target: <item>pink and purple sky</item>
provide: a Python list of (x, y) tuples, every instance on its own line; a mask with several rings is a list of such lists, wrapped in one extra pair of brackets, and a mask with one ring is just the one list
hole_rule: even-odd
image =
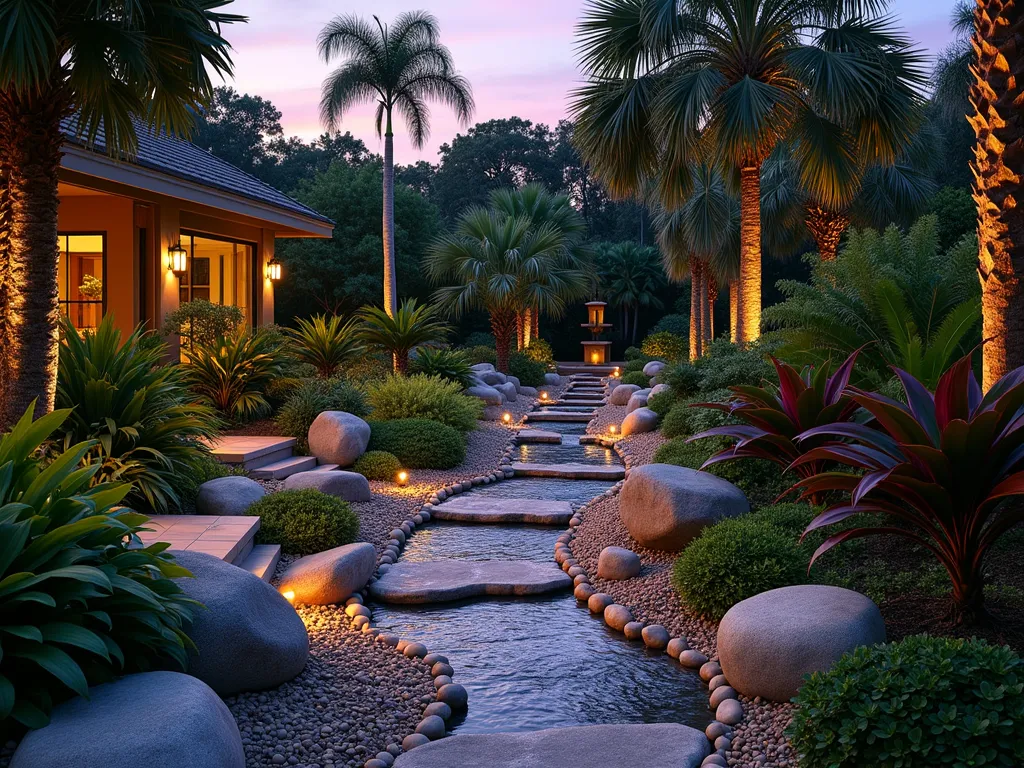
[[(330, 68), (317, 57), (315, 42), (319, 30), (335, 15), (355, 12), (368, 17), (376, 13), (385, 23), (404, 10), (423, 8), (439, 18), (443, 42), (451, 49), (458, 69), (471, 81), (477, 106), (473, 122), (515, 115), (554, 126), (566, 113), (567, 93), (580, 82), (574, 55), (574, 26), (587, 0), (347, 0), (237, 0), (229, 10), (249, 16), (249, 24), (226, 28), (226, 32), (235, 49), (235, 89), (269, 98), (282, 113), (284, 133), (310, 139), (323, 132), (318, 118), (319, 86)], [(948, 21), (954, 0), (893, 0), (889, 11), (899, 19), (909, 35), (933, 56), (950, 40)], [(437, 148), (461, 130), (452, 113), (438, 105), (432, 110), (431, 135), (423, 150), (413, 149), (401, 127), (396, 128), (396, 160), (401, 163), (437, 160)], [(373, 130), (373, 106), (368, 104), (346, 115), (342, 128), (361, 138), (373, 152), (383, 150)]]

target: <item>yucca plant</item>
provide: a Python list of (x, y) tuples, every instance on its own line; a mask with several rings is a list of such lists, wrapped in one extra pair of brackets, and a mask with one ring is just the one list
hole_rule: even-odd
[(297, 328), (284, 330), (288, 337), (295, 342), (295, 347), (290, 350), (290, 354), (299, 361), (313, 366), (316, 370), (318, 378), (329, 379), (336, 375), (345, 364), (357, 358), (365, 351), (365, 347), (360, 343), (355, 321), (351, 319), (345, 323), (340, 316), (317, 315), (311, 320), (297, 319)]
[(368, 306), (361, 309), (358, 316), (363, 323), (360, 332), (362, 339), (371, 345), (382, 349), (392, 354), (395, 373), (404, 373), (408, 371), (410, 351), (415, 347), (443, 341), (451, 328), (439, 319), (436, 307), (429, 305), (418, 305), (414, 298), (403, 302), (393, 318), (380, 308)]
[(280, 347), (270, 335), (243, 329), (232, 337), (220, 337), (214, 345), (197, 344), (194, 350), (184, 350), (189, 363), (189, 375), (192, 389), (201, 400), (221, 413), (237, 421), (249, 421), (269, 414), (270, 406), (265, 396), (266, 387), (282, 372)]
[[(825, 439), (798, 441), (798, 436), (805, 435), (813, 428), (850, 421), (858, 407), (846, 390), (859, 350), (851, 354), (831, 376), (828, 361), (816, 369), (808, 367), (801, 371), (771, 356), (780, 384), (761, 387), (746, 385), (730, 387), (732, 395), (727, 401), (696, 404), (692, 407), (707, 408), (724, 412), (740, 422), (712, 428), (691, 437), (688, 442), (711, 437), (723, 437), (735, 440), (733, 444), (709, 458), (700, 469), (722, 462), (744, 458), (769, 460), (784, 469), (792, 466), (801, 478), (816, 476), (825, 468), (824, 460), (810, 459), (797, 462)], [(815, 503), (820, 502), (814, 493)]]
[(133, 484), (128, 503), (164, 513), (180, 504), (176, 489), (182, 476), (189, 473), (197, 457), (207, 451), (203, 441), (218, 436), (221, 422), (213, 408), (196, 403), (188, 387), (186, 368), (180, 365), (164, 365), (165, 344), (152, 342), (151, 335), (138, 328), (124, 340), (108, 315), (95, 331), (80, 333), (65, 319), (59, 358), (56, 406), (73, 410), (53, 437), (64, 450), (88, 440), (95, 441), (83, 460), (98, 467), (92, 483), (125, 482)]
[(75, 694), (87, 696), (89, 686), (108, 681), (116, 675), (164, 667), (186, 669), (189, 641), (183, 630), (195, 605), (172, 579), (191, 575), (173, 562), (165, 542), (139, 548), (137, 536), (148, 518), (118, 505), (132, 489), (128, 483), (90, 485), (101, 465), (81, 465), (95, 445), (91, 440), (75, 444), (47, 464), (41, 446), (48, 436), (63, 429), (71, 410), (60, 409), (33, 421), (35, 403), (0, 441), (0, 730), (9, 732), (46, 726), (52, 706)]
[(836, 423), (811, 428), (796, 438), (799, 443), (817, 445), (793, 462), (795, 471), (825, 461), (844, 465), (849, 470), (822, 472), (802, 482), (805, 498), (825, 492), (842, 492), (849, 497), (829, 507), (809, 525), (805, 534), (862, 513), (881, 516), (878, 527), (852, 527), (829, 536), (815, 552), (810, 563), (843, 541), (874, 535), (904, 536), (932, 553), (948, 572), (952, 586), (952, 618), (958, 622), (970, 622), (984, 617), (984, 569), (986, 556), (1000, 536), (1024, 520), (1024, 507), (1006, 502), (1010, 497), (1024, 495), (1024, 368), (1018, 368), (999, 379), (983, 397), (968, 354), (941, 376), (934, 394), (912, 375), (894, 368), (906, 394), (907, 405), (873, 392), (850, 388), (849, 399), (875, 417), (872, 424)]
[(438, 377), (455, 383), (465, 389), (471, 385), (473, 378), (473, 372), (467, 356), (464, 352), (458, 350), (421, 348), (410, 362), (409, 371), (415, 374), (423, 374), (430, 377)]

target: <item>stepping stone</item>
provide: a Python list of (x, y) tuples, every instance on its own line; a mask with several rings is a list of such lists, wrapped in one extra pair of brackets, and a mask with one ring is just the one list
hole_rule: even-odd
[(625, 468), (617, 465), (595, 465), (579, 463), (550, 464), (528, 463), (518, 462), (511, 465), (514, 475), (520, 477), (537, 477), (584, 480), (620, 480), (625, 478)]
[(371, 597), (386, 603), (421, 604), (445, 602), (480, 596), (516, 596), (531, 595), (571, 589), (574, 580), (551, 563), (541, 563), (526, 561), (452, 561), (398, 562), (370, 586)]
[(562, 444), (562, 435), (557, 432), (529, 429), (522, 429), (517, 433), (516, 440), (518, 444)]
[(534, 412), (528, 413), (525, 417), (525, 422), (574, 422), (587, 423), (592, 420), (594, 414), (569, 411), (559, 411), (538, 412)]
[(459, 495), (431, 509), (432, 519), (478, 523), (518, 523), (564, 525), (572, 518), (572, 506), (566, 501), (537, 500), (531, 499), (475, 498), (471, 495)]
[(620, 768), (624, 766), (641, 766), (645, 768), (697, 768), (710, 750), (705, 734), (689, 726), (670, 724), (597, 725), (556, 728), (528, 732), (457, 735), (423, 745), (398, 757), (394, 768), (449, 768), (481, 765), (480, 757), (486, 755), (487, 768), (562, 768), (573, 765), (589, 768)]

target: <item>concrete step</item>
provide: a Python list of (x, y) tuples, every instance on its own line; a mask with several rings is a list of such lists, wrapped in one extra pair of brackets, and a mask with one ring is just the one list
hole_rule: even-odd
[(587, 423), (593, 419), (593, 413), (585, 413), (565, 411), (550, 411), (546, 412), (532, 412), (527, 414), (523, 420), (529, 423), (544, 422), (562, 422)]
[(160, 542), (170, 543), (172, 549), (180, 550), (199, 551), (234, 564), (249, 555), (253, 549), (255, 535), (260, 526), (260, 518), (252, 516), (161, 515), (153, 515), (144, 526), (148, 529), (138, 535), (144, 545)]
[(271, 581), (281, 557), (281, 546), (277, 544), (263, 544), (254, 546), (246, 556), (235, 561), (235, 564), (269, 583)]
[(529, 429), (520, 429), (515, 437), (518, 444), (562, 444), (563, 440), (563, 436), (559, 433), (550, 431)]
[(516, 477), (537, 477), (579, 480), (620, 480), (625, 478), (625, 467), (618, 465), (592, 465), (579, 463), (547, 464), (519, 462), (510, 465)]
[(219, 461), (226, 464), (241, 465), (246, 469), (251, 470), (275, 463), (292, 455), (296, 440), (292, 438), (273, 436), (225, 436), (209, 443), (212, 455)]
[(399, 561), (369, 587), (371, 597), (386, 603), (409, 604), (425, 604), (445, 602), (481, 596), (523, 596), (571, 589), (574, 580), (551, 563), (493, 560), (484, 561), (441, 560), (437, 561), (411, 562)]
[(572, 516), (572, 508), (570, 502), (535, 499), (511, 499), (494, 497), (474, 498), (472, 494), (464, 494), (455, 497), (431, 509), (432, 519), (472, 523), (527, 524), (564, 525), (568, 523)]
[(300, 472), (317, 470), (317, 458), (310, 456), (290, 456), (268, 464), (262, 465), (250, 471), (250, 475), (254, 478), (265, 479), (283, 479)]
[(340, 469), (340, 466), (337, 464), (318, 464), (313, 471), (332, 471)]

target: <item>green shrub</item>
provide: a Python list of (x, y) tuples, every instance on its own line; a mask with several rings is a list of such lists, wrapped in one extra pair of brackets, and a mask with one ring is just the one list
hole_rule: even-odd
[(418, 347), (443, 342), (450, 330), (450, 326), (441, 320), (438, 307), (431, 305), (418, 305), (417, 300), (409, 298), (403, 301), (392, 317), (382, 309), (372, 306), (365, 306), (359, 310), (357, 317), (361, 321), (360, 335), (370, 346), (388, 352), (393, 356), (395, 373), (407, 372), (411, 352)]
[(515, 352), (509, 355), (509, 374), (516, 377), (523, 386), (539, 387), (544, 384), (544, 377), (548, 367), (544, 363), (532, 360), (524, 353)]
[(318, 377), (326, 379), (335, 377), (346, 364), (362, 356), (366, 349), (359, 341), (357, 327), (354, 320), (345, 321), (339, 316), (318, 315), (309, 320), (298, 318), (296, 329), (286, 329), (284, 335), (290, 341), (289, 350), (290, 354), (295, 360), (313, 367), (316, 371)]
[(809, 504), (798, 502), (785, 502), (766, 506), (753, 513), (754, 519), (777, 527), (788, 535), (798, 539), (803, 533), (809, 524), (820, 511)]
[(553, 350), (549, 342), (541, 338), (533, 338), (523, 353), (530, 360), (544, 364), (548, 370), (552, 370), (555, 362)]
[(649, 397), (647, 407), (652, 410), (660, 416), (664, 417), (670, 411), (677, 401), (673, 392), (669, 391), (662, 391), (655, 395)]
[(442, 423), (426, 419), (418, 418), (381, 422), (371, 422), (371, 437), (368, 450), (384, 451), (395, 455), (405, 468), (451, 469), (462, 463), (465, 458), (466, 447), (464, 438), (458, 431)]
[(641, 372), (647, 363), (651, 362), (654, 358), (646, 356), (641, 356), (628, 360), (622, 370), (627, 373), (632, 372)]
[(663, 372), (661, 377), (665, 383), (672, 387), (673, 392), (680, 398), (694, 395), (700, 391), (702, 378), (700, 371), (695, 365), (689, 362), (685, 362), (670, 367)]
[(471, 365), (482, 363), (497, 364), (497, 355), (495, 349), (492, 347), (476, 345), (478, 346), (467, 347), (462, 350), (466, 356)]
[(402, 469), (401, 463), (395, 455), (384, 451), (372, 450), (364, 453), (355, 463), (353, 471), (363, 475), (369, 480), (394, 481), (398, 472)]
[(187, 470), (177, 475), (172, 485), (178, 498), (178, 511), (185, 514), (195, 514), (195, 502), (199, 488), (205, 482), (222, 477), (231, 476), (248, 476), (248, 472), (243, 467), (237, 466), (232, 467), (222, 463), (209, 454), (201, 453), (188, 462)]
[(270, 383), (282, 374), (282, 360), (281, 349), (274, 336), (257, 331), (249, 332), (243, 329), (231, 337), (221, 337), (212, 345), (198, 344), (191, 350), (185, 350), (192, 389), (204, 404), (211, 406), (224, 415), (238, 421), (248, 421), (270, 414), (270, 405), (265, 396), (265, 392)]
[(899, 642), (858, 648), (842, 657), (829, 671), (813, 673), (800, 689), (788, 735), (803, 768), (860, 768), (864, 766), (922, 768), (937, 766), (1024, 766), (1024, 661), (1007, 646), (990, 646), (984, 641), (921, 636), (911, 636)]
[(494, 335), (490, 332), (478, 331), (474, 331), (467, 336), (463, 344), (465, 348), (479, 347), (488, 348), (493, 351), (496, 350), (496, 343)]
[(359, 519), (346, 501), (310, 488), (300, 490), (291, 490), (268, 494), (251, 505), (245, 514), (260, 517), (260, 528), (256, 536), (257, 543), (280, 544), (286, 553), (298, 555), (308, 555), (352, 543), (359, 532)]
[(469, 387), (473, 379), (473, 372), (467, 357), (464, 352), (458, 350), (442, 349), (433, 349), (424, 347), (417, 350), (416, 356), (410, 361), (410, 372), (443, 379), (457, 384), (463, 389)]
[(297, 438), (296, 448), (302, 453), (308, 450), (307, 438), (310, 426), (319, 414), (325, 411), (344, 411), (363, 418), (369, 413), (363, 392), (345, 381), (334, 379), (310, 379), (299, 384), (279, 411), (275, 421), (278, 430), (282, 435)]
[(651, 333), (668, 332), (688, 340), (689, 338), (689, 315), (685, 314), (669, 314), (662, 317), (651, 330)]
[(640, 371), (631, 371), (623, 374), (620, 380), (622, 384), (629, 384), (639, 386), (642, 388), (647, 388), (651, 379)]
[(59, 358), (55, 407), (73, 409), (54, 438), (64, 449), (87, 440), (94, 440), (84, 460), (98, 467), (91, 482), (130, 482), (133, 488), (127, 502), (136, 508), (164, 513), (182, 504), (175, 487), (189, 473), (191, 463), (208, 452), (202, 440), (218, 437), (221, 422), (212, 409), (196, 403), (187, 383), (187, 372), (184, 366), (164, 364), (165, 345), (146, 341), (147, 335), (140, 327), (124, 340), (108, 314), (96, 329), (80, 335), (68, 321), (64, 322)]
[(188, 640), (183, 629), (191, 618), (193, 605), (173, 579), (191, 575), (166, 552), (168, 544), (136, 545), (148, 517), (119, 506), (132, 487), (128, 483), (89, 486), (100, 465), (80, 466), (92, 443), (76, 443), (46, 466), (40, 445), (47, 436), (60, 429), (71, 412), (61, 408), (32, 422), (34, 406), (0, 439), (0, 698), (0, 730), (7, 733), (46, 726), (52, 706), (76, 694), (87, 696), (89, 687), (109, 681), (119, 675), (162, 668), (186, 669)]
[(794, 539), (773, 525), (757, 521), (753, 516), (747, 516), (725, 520), (704, 529), (700, 536), (690, 543), (674, 564), (672, 582), (684, 602), (701, 615), (718, 620), (736, 603), (765, 591), (803, 582), (808, 560), (800, 551)]
[(388, 421), (402, 419), (428, 419), (445, 424), (462, 432), (468, 432), (476, 427), (476, 422), (482, 414), (483, 405), (479, 399), (462, 394), (462, 389), (458, 384), (435, 377), (418, 374), (411, 376), (390, 376), (383, 381), (368, 385), (368, 401), (371, 407), (373, 418), (378, 421)]
[(642, 356), (642, 352), (639, 348), (631, 346), (626, 348), (624, 352), (624, 358), (627, 362), (633, 360)]
[(232, 337), (240, 331), (245, 322), (243, 311), (238, 306), (215, 304), (203, 299), (197, 299), (192, 301), (181, 303), (177, 309), (167, 314), (161, 332), (163, 336), (180, 336), (182, 347), (190, 351), (201, 345), (211, 346), (221, 337)]
[(700, 391), (706, 391), (742, 385), (760, 386), (764, 380), (777, 381), (774, 370), (767, 356), (777, 350), (778, 344), (770, 342), (758, 343), (745, 350), (725, 340), (717, 340), (711, 345), (710, 352), (696, 363), (701, 375)]
[(642, 341), (641, 352), (645, 355), (668, 362), (673, 362), (685, 359), (689, 353), (689, 345), (687, 337), (679, 336), (667, 331), (659, 331), (648, 336)]
[(391, 355), (378, 351), (370, 351), (346, 365), (341, 376), (346, 381), (355, 385), (363, 385), (375, 381), (380, 381), (393, 373), (393, 364)]

